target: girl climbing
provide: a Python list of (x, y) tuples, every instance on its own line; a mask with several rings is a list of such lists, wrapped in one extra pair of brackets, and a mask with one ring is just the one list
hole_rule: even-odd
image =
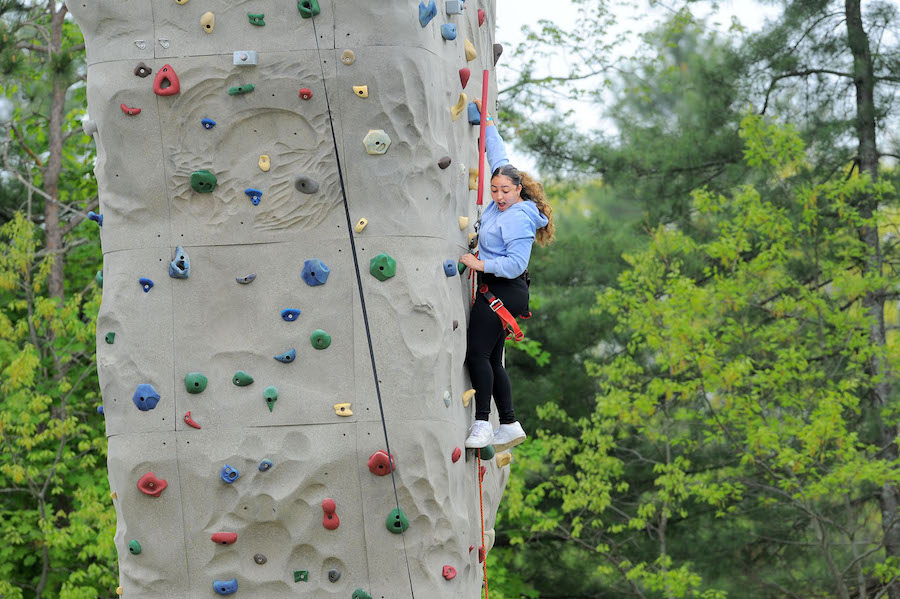
[[(488, 161), (492, 169), (491, 188), (492, 201), (481, 216), (479, 230), (479, 258), (467, 253), (460, 258), (460, 262), (479, 273), (479, 287), (486, 285), (490, 293), (499, 298), (513, 316), (527, 312), (529, 296), (526, 272), (534, 240), (543, 246), (553, 240), (555, 227), (551, 216), (552, 210), (545, 200), (543, 187), (526, 173), (519, 171), (509, 163), (504, 144), (489, 113), (486, 117), (485, 146)], [(502, 362), (506, 332), (504, 324), (490, 306), (484, 294), (478, 293), (471, 310), (467, 339), (466, 362), (475, 391), (476, 419), (465, 442), (466, 448), (481, 448), (491, 444), (498, 452), (525, 441), (526, 434), (515, 416), (509, 379)], [(489, 422), (492, 394), (498, 410), (500, 426), (495, 432)], [(482, 109), (480, 101), (475, 99), (478, 109)]]

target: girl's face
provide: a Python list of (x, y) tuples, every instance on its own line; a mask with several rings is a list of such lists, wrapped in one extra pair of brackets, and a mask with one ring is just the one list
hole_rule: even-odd
[(504, 211), (511, 205), (521, 201), (521, 196), (522, 186), (514, 184), (512, 180), (507, 176), (499, 174), (491, 179), (491, 196), (500, 211)]

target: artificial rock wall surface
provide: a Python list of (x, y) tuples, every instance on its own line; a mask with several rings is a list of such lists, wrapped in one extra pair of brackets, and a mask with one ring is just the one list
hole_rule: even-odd
[[(98, 325), (98, 363), (109, 446), (109, 478), (117, 512), (121, 593), (129, 598), (202, 598), (233, 592), (250, 597), (478, 597), (481, 585), (478, 471), (472, 452), (455, 461), (454, 450), (462, 446), (475, 405), (462, 405), (468, 382), (464, 364), (470, 282), (444, 267), (464, 252), (471, 227), (461, 229), (459, 216), (476, 220), (475, 193), (469, 190), (469, 169), (477, 167), (477, 129), (451, 113), (463, 93), (480, 98), (482, 70), (493, 70), (494, 0), (468, 0), (460, 15), (445, 1), (420, 6), (410, 0), (303, 0), (68, 0), (87, 43), (89, 120), (84, 125), (97, 142), (104, 294)], [(485, 528), (491, 529), (509, 468), (484, 460)], [(369, 464), (371, 455), (386, 448), (385, 429), (396, 468)], [(401, 535), (388, 530), (389, 515), (399, 507), (410, 524)], [(364, 141), (371, 130), (378, 144), (371, 155)], [(471, 80), (463, 89), (462, 68), (471, 69)]]

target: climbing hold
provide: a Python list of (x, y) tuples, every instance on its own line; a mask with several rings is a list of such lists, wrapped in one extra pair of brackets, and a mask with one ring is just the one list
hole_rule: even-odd
[(248, 13), (249, 23), (255, 26), (265, 26), (264, 15), (263, 13), (253, 14), (255, 13)]
[(175, 0), (175, 3), (181, 5), (185, 4), (190, 0)]
[(484, 531), (485, 540), (484, 544), (486, 551), (490, 551), (493, 547), (495, 542), (496, 537), (496, 533), (493, 527)]
[(260, 203), (262, 194), (260, 190), (253, 188), (247, 188), (244, 192), (250, 199), (253, 205), (256, 206)]
[(190, 177), (190, 183), (192, 188), (199, 193), (211, 193), (216, 188), (217, 182), (217, 177), (206, 169), (193, 172)]
[(143, 50), (147, 49), (147, 44), (145, 40), (136, 40), (135, 39), (134, 44), (138, 49)]
[(253, 383), (254, 381), (253, 377), (247, 373), (241, 370), (239, 370), (233, 375), (232, 380), (235, 385), (240, 387), (247, 386)]
[(445, 391), (443, 395), (443, 401), (446, 407), (449, 407), (451, 404), (451, 394), (449, 390), (445, 390)]
[(339, 518), (335, 512), (336, 508), (336, 505), (333, 499), (327, 498), (322, 501), (322, 508), (324, 513), (323, 518), (323, 526), (329, 530), (334, 530), (338, 528), (340, 523)]
[(358, 588), (352, 593), (351, 599), (373, 599), (367, 592), (360, 588)]
[(494, 65), (496, 65), (499, 59), (503, 52), (503, 46), (499, 43), (494, 43), (493, 46)]
[(447, 23), (441, 25), (441, 34), (444, 40), (451, 41), (457, 39), (457, 28), (456, 24)]
[(116, 588), (116, 593), (119, 597), (120, 596), (123, 594), (123, 588), (124, 587), (120, 586)]
[(320, 329), (316, 329), (312, 334), (310, 338), (311, 343), (314, 348), (319, 350), (323, 350), (329, 347), (332, 340), (330, 335)]
[(465, 230), (468, 226), (470, 221), (469, 217), (465, 216), (461, 216), (459, 217), (458, 218), (458, 223), (460, 230)]
[(114, 344), (115, 336), (115, 332), (108, 332), (105, 336), (105, 342), (108, 344)]
[(170, 45), (170, 41), (168, 39), (164, 38), (159, 38), (158, 41), (162, 48), (167, 49), (168, 49)]
[(172, 67), (166, 63), (155, 76), (153, 89), (155, 94), (162, 96), (169, 96), (178, 94), (180, 91), (180, 82), (177, 75)]
[(446, 277), (452, 277), (456, 275), (457, 268), (457, 264), (455, 260), (449, 259), (445, 261), (443, 266)]
[(311, 286), (317, 286), (324, 285), (327, 281), (331, 269), (317, 259), (311, 259), (305, 261), (304, 267), (301, 276), (306, 283)]
[(477, 52), (474, 46), (470, 40), (466, 39), (464, 43), (466, 60), (470, 62), (477, 58)]
[(200, 22), (203, 27), (204, 31), (208, 34), (213, 33), (215, 24), (215, 17), (214, 13), (210, 12), (205, 12), (201, 17)]
[(140, 543), (136, 540), (131, 540), (128, 545), (130, 553), (134, 555), (140, 554), (142, 550)]
[(460, 459), (462, 453), (460, 447), (456, 447), (453, 451), (451, 455), (452, 462), (455, 463)]
[(381, 281), (384, 281), (396, 275), (396, 261), (384, 252), (372, 258), (370, 262), (370, 273)]
[(453, 320), (453, 324), (452, 326), (454, 331), (458, 329), (459, 324), (458, 320)]
[(223, 467), (220, 473), (220, 478), (225, 482), (231, 484), (240, 476), (238, 471), (227, 464), (223, 466)]
[(461, 262), (460, 261), (457, 265), (457, 268), (460, 274), (461, 276), (467, 267)]
[(497, 454), (495, 458), (496, 464), (499, 469), (510, 464), (511, 460), (511, 454), (508, 452), (502, 452), (504, 453)]
[(356, 225), (355, 224), (354, 230), (356, 233), (360, 233), (364, 230), (368, 223), (368, 220), (365, 218), (360, 218)]
[(341, 62), (347, 66), (352, 65), (355, 61), (355, 55), (353, 51), (348, 49), (343, 51), (341, 57)]
[(129, 116), (136, 116), (142, 112), (142, 108), (135, 108), (129, 107), (123, 103), (119, 106), (124, 113)]
[(302, 193), (309, 194), (315, 194), (319, 189), (319, 183), (309, 177), (299, 175), (294, 178), (294, 184), (295, 188)]
[(295, 321), (299, 315), (300, 315), (301, 311), (297, 309), (284, 309), (281, 313), (281, 317), (286, 321), (291, 322)]
[(344, 417), (352, 416), (351, 403), (340, 403), (334, 405), (336, 415)]
[(387, 530), (395, 534), (400, 534), (406, 531), (409, 527), (409, 523), (402, 510), (398, 507), (391, 511), (386, 521)]
[(387, 453), (383, 450), (376, 450), (370, 457), (367, 464), (370, 472), (378, 476), (385, 476), (391, 473), (396, 467), (392, 456), (389, 457)]
[(448, 168), (452, 162), (452, 160), (450, 156), (445, 156), (438, 160), (438, 165), (442, 170)]
[(391, 143), (391, 139), (385, 131), (381, 130), (370, 130), (365, 137), (363, 141), (364, 146), (368, 154), (373, 155), (382, 155), (386, 153)]
[(100, 405), (101, 406), (97, 406), (97, 410), (98, 414), (103, 415), (104, 415), (104, 406)]
[(294, 574), (294, 582), (308, 582), (309, 578), (309, 572), (306, 570), (295, 570), (293, 574)]
[(273, 462), (269, 459), (263, 459), (260, 463), (258, 467), (259, 471), (263, 472), (267, 471), (272, 468), (273, 464)]
[(152, 497), (159, 497), (163, 491), (167, 486), (167, 480), (157, 478), (153, 472), (146, 472), (139, 480), (137, 484), (138, 489), (143, 493)]
[(233, 578), (228, 581), (223, 581), (215, 580), (213, 587), (215, 592), (220, 595), (228, 595), (236, 593), (238, 589), (238, 584), (236, 578)]
[(274, 356), (275, 359), (283, 363), (290, 363), (294, 361), (296, 357), (296, 351), (293, 347), (290, 350), (284, 353)]
[(152, 73), (152, 69), (148, 67), (145, 63), (139, 62), (137, 66), (136, 66), (134, 70), (134, 74), (139, 77), (144, 78), (148, 76)]
[(213, 120), (209, 118), (204, 118), (200, 120), (202, 125), (205, 129), (209, 130), (215, 127), (217, 123)]
[(271, 413), (274, 409), (274, 405), (278, 398), (277, 388), (273, 386), (270, 386), (265, 388), (263, 395), (269, 409)]
[(261, 155), (259, 159), (258, 164), (259, 168), (264, 172), (268, 172), (270, 169), (271, 163), (270, 159), (268, 155)]
[(484, 473), (485, 475), (487, 469), (485, 465), (480, 467), (479, 476), (479, 482), (483, 482), (484, 477)]
[(456, 105), (451, 107), (451, 112), (452, 120), (456, 121), (465, 109), (468, 101), (467, 95), (465, 93), (461, 93), (458, 101)]
[(419, 21), (422, 27), (426, 27), (431, 20), (437, 15), (437, 8), (435, 0), (429, 0), (427, 6), (424, 0), (420, 0), (418, 8), (419, 12)]
[(475, 389), (470, 389), (463, 393), (462, 402), (464, 407), (468, 407), (470, 403), (476, 392)]
[(116, 500), (117, 498), (117, 493), (114, 491), (110, 493), (110, 497), (111, 499)]
[(187, 411), (184, 416), (183, 419), (186, 424), (198, 430), (202, 428), (191, 416), (191, 411)]
[(267, 558), (262, 554), (255, 554), (253, 559), (256, 564), (261, 565), (265, 564), (267, 562)]
[(449, 581), (456, 577), (458, 571), (453, 567), (449, 565), (444, 565), (442, 569), (442, 575), (445, 579)]
[(183, 247), (179, 245), (176, 247), (174, 259), (170, 262), (169, 269), (169, 275), (171, 278), (186, 279), (190, 277), (190, 261), (188, 256)]
[(461, 83), (463, 90), (466, 87), (471, 75), (471, 71), (468, 67), (464, 67), (459, 70), (459, 75)]
[(478, 15), (478, 24), (480, 28), (483, 24), (484, 24), (486, 16), (485, 11), (482, 9), (478, 9), (477, 13)]
[(478, 244), (478, 234), (474, 232), (467, 234), (467, 241), (469, 249), (475, 249)]
[(361, 98), (368, 98), (368, 85), (363, 85), (361, 86), (353, 86), (353, 90), (355, 95)]
[(478, 190), (478, 176), (479, 172), (477, 168), (469, 169), (469, 190)]
[(462, 14), (465, 7), (465, 0), (446, 0), (445, 7), (447, 14)]
[(214, 533), (211, 537), (211, 541), (215, 543), (225, 545), (229, 545), (235, 543), (238, 538), (238, 534), (231, 532), (220, 532), (218, 533)]
[(206, 376), (197, 372), (190, 372), (185, 377), (185, 385), (187, 393), (198, 394), (204, 391), (208, 383), (208, 380)]
[(95, 280), (102, 290), (103, 284), (103, 276), (102, 271), (97, 271), (97, 272), (95, 276)]
[(256, 277), (256, 273), (252, 273), (242, 277), (236, 277), (236, 281), (240, 284), (245, 285), (252, 283)]
[(100, 227), (104, 226), (103, 225), (103, 216), (94, 212), (95, 211), (89, 211), (88, 215), (88, 219), (92, 221), (97, 222)]
[(143, 278), (143, 277), (139, 279), (139, 282), (142, 287), (144, 292), (147, 293), (154, 285), (153, 281), (148, 278)]
[(240, 66), (256, 66), (258, 63), (258, 55), (257, 51), (251, 50), (245, 50), (241, 51), (233, 51), (233, 65)]
[(234, 86), (228, 89), (228, 94), (233, 96), (236, 95), (240, 95), (252, 92), (255, 88), (255, 84), (242, 84), (244, 85)]
[(311, 18), (316, 15), (320, 14), (320, 9), (318, 0), (301, 0), (298, 3), (298, 9), (302, 18)]
[(478, 552), (478, 559), (479, 563), (483, 563), (485, 558), (486, 551), (484, 546), (480, 546)]
[(133, 402), (140, 411), (148, 411), (154, 409), (157, 405), (160, 399), (159, 393), (155, 390), (151, 384), (139, 384), (133, 396)]
[(476, 104), (473, 102), (468, 104), (468, 122), (472, 125), (479, 125), (481, 121), (481, 115), (478, 109)]
[(312, 91), (307, 88), (303, 88), (299, 90), (299, 97), (304, 100), (308, 100), (311, 99), (312, 95)]
[(493, 458), (495, 454), (495, 450), (493, 445), (488, 445), (478, 450), (480, 459), (483, 460), (489, 460)]
[(334, 583), (336, 582), (340, 579), (341, 575), (340, 571), (336, 569), (332, 569), (328, 571), (328, 578), (330, 582)]

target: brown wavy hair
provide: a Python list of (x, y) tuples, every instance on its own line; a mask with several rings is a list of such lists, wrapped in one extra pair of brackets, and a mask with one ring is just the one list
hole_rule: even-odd
[(522, 185), (521, 198), (535, 203), (540, 213), (548, 219), (548, 224), (536, 231), (536, 241), (540, 246), (545, 246), (553, 241), (555, 237), (555, 224), (552, 218), (552, 208), (547, 201), (542, 184), (525, 172), (521, 171), (508, 164), (496, 169), (492, 174), (492, 178), (502, 175), (507, 177), (517, 186)]

